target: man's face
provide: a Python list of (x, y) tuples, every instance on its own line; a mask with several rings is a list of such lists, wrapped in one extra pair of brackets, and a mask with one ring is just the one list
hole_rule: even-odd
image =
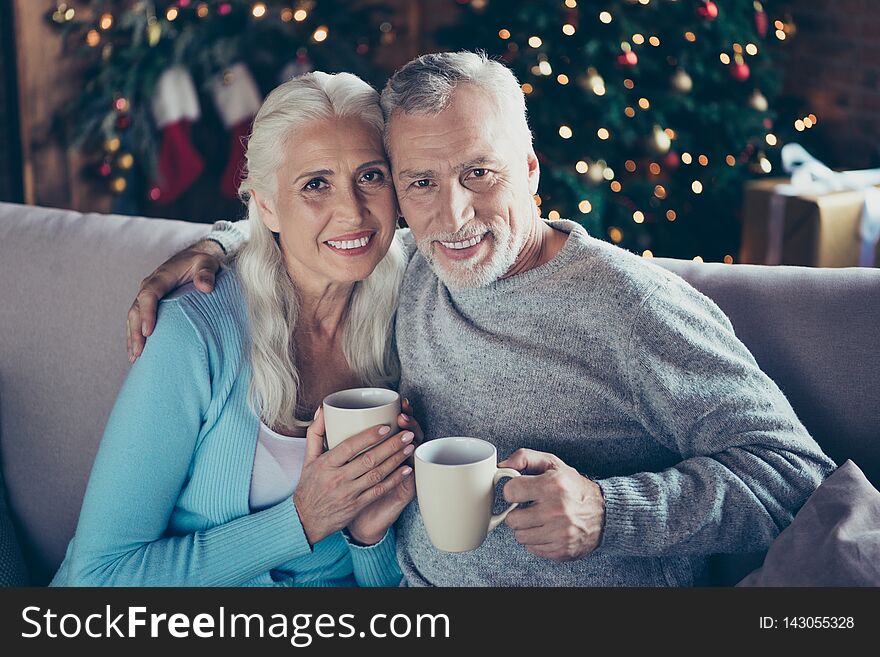
[(441, 280), (450, 287), (474, 287), (488, 284), (504, 276), (514, 264), (528, 238), (536, 229), (538, 214), (532, 195), (536, 192), (538, 177), (537, 160), (527, 140), (511, 118), (505, 118), (489, 93), (474, 85), (464, 83), (457, 87), (448, 107), (437, 115), (394, 113), (389, 122), (388, 141), (395, 184), (401, 211), (411, 229), (420, 250)]

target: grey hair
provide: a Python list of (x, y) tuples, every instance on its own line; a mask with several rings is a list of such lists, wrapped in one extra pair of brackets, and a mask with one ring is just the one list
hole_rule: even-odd
[[(249, 346), (251, 375), (248, 398), (250, 407), (269, 426), (305, 427), (310, 423), (296, 418), (301, 383), (296, 366), (296, 345), (293, 339), (299, 308), (296, 284), (288, 272), (278, 241), (260, 218), (259, 209), (251, 190), (276, 205), (277, 173), (283, 163), (287, 145), (295, 129), (314, 121), (334, 117), (359, 117), (380, 134), (384, 124), (376, 90), (355, 75), (344, 73), (332, 75), (321, 72), (311, 72), (283, 83), (269, 94), (256, 116), (247, 145), (244, 179), (239, 187), (240, 198), (247, 204), (251, 238), (236, 257), (236, 267), (247, 304), (250, 332)], [(355, 283), (344, 326), (343, 349), (348, 365), (369, 386), (393, 385), (399, 377), (399, 365), (392, 347), (392, 333), (399, 288), (406, 262), (403, 247), (395, 237), (388, 253), (367, 279)]]
[[(516, 123), (516, 129), (531, 146), (532, 136), (528, 124), (525, 100), (522, 88), (511, 70), (501, 63), (491, 59), (483, 52), (460, 51), (429, 54), (423, 55), (411, 61), (400, 69), (388, 80), (381, 94), (381, 105), (387, 123), (396, 109), (408, 114), (438, 114), (449, 105), (454, 91), (460, 83), (470, 83), (478, 86), (490, 93), (502, 114)], [(386, 151), (388, 145), (386, 131)]]

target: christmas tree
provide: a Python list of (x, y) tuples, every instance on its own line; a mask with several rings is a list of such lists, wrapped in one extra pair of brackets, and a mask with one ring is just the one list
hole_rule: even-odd
[(771, 46), (785, 40), (792, 27), (790, 22), (771, 20), (763, 4), (749, 0), (607, 0), (599, 4), (585, 0), (459, 0), (463, 14), (459, 25), (440, 34), (440, 44), (448, 49), (480, 48), (508, 63), (523, 85), (542, 172), (539, 202), (545, 218), (567, 217), (580, 221), (591, 233), (642, 254), (732, 262), (739, 242), (738, 208), (745, 179), (771, 172), (781, 138), (775, 131), (772, 104), (779, 87), (778, 59)]
[(83, 90), (65, 115), (73, 146), (92, 156), (85, 174), (105, 181), (114, 195), (115, 212), (171, 216), (204, 222), (241, 213), (235, 193), (242, 152), (242, 140), (264, 95), (286, 78), (314, 69), (354, 72), (375, 85), (383, 85), (385, 76), (371, 63), (376, 49), (394, 42), (395, 33), (387, 6), (373, 2), (359, 9), (342, 0), (305, 0), (298, 2), (235, 0), (93, 0), (83, 3), (57, 3), (46, 17), (63, 32), (66, 44), (85, 58)]

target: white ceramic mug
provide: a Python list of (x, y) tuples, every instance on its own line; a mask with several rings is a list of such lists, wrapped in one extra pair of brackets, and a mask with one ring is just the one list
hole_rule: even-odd
[(494, 530), (518, 504), (512, 504), (500, 514), (492, 515), (495, 487), (501, 478), (521, 476), (517, 470), (497, 467), (497, 453), (494, 445), (481, 439), (469, 437), (447, 437), (426, 442), (415, 450), (415, 470), (417, 495), (420, 512), (430, 540), (437, 549), (449, 552), (464, 552), (476, 549), (483, 543), (489, 531)]
[(330, 450), (346, 439), (371, 427), (384, 424), (390, 426), (392, 431), (389, 435), (396, 433), (398, 428), (397, 417), (401, 411), (399, 394), (392, 390), (381, 388), (355, 388), (339, 391), (327, 396), (323, 401), (323, 408), (327, 445)]

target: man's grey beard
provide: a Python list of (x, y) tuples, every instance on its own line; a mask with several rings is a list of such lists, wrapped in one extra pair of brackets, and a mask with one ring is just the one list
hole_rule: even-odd
[[(435, 234), (417, 241), (417, 247), (428, 262), (437, 277), (449, 288), (474, 288), (489, 285), (500, 279), (513, 267), (525, 242), (525, 237), (517, 240), (512, 239), (510, 228), (506, 224), (502, 227), (490, 226), (481, 226), (476, 230), (472, 227), (464, 234)], [(440, 240), (448, 242), (463, 241), (487, 232), (490, 234), (482, 239), (492, 239), (492, 254), (489, 260), (481, 259), (477, 268), (470, 267), (467, 262), (449, 265), (449, 270), (434, 257), (434, 242)]]

